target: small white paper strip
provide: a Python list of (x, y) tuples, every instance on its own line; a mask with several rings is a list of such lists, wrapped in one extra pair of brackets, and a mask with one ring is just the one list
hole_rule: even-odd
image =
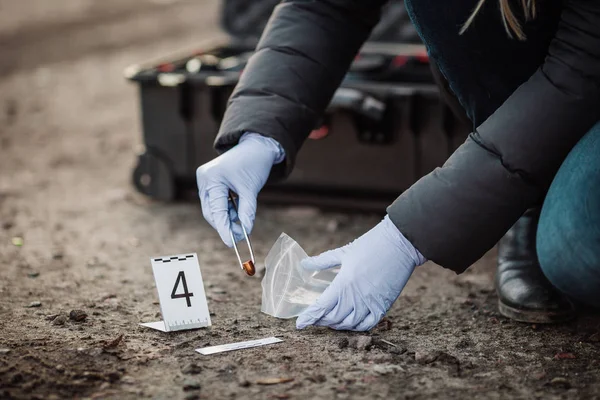
[(283, 340), (275, 337), (270, 337), (266, 338), (248, 341), (228, 344), (213, 346), (197, 349), (195, 350), (199, 353), (205, 355), (209, 355), (224, 352), (243, 349), (278, 343)]

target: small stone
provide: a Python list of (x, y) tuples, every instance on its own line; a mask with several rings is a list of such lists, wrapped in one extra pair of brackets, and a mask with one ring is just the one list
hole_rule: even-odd
[(1, 348), (0, 351), (0, 355), (4, 355), (9, 353), (11, 350), (7, 348)]
[(429, 364), (433, 362), (437, 359), (438, 354), (430, 352), (426, 352), (416, 351), (415, 354), (415, 361), (420, 364)]
[(201, 387), (200, 383), (194, 380), (186, 379), (184, 382), (183, 386), (183, 390), (186, 391), (198, 390), (202, 388)]
[(251, 382), (246, 379), (242, 379), (238, 380), (238, 385), (241, 387), (249, 387), (251, 384)]
[(392, 373), (394, 373), (400, 371), (405, 371), (400, 366), (391, 364), (378, 364), (374, 366), (373, 367), (373, 372), (374, 372), (380, 375), (386, 375)]
[(200, 396), (196, 393), (189, 393), (191, 394), (187, 394), (184, 399), (187, 400), (196, 400), (200, 399)]
[(88, 316), (88, 315), (85, 311), (81, 310), (72, 310), (69, 314), (69, 318), (72, 320), (77, 322), (81, 322), (85, 321)]
[(407, 348), (403, 347), (401, 348), (397, 348), (397, 347), (395, 348), (391, 348), (389, 351), (390, 354), (399, 355), (401, 355), (407, 352)]
[(56, 371), (60, 372), (64, 372), (65, 370), (64, 366), (60, 364), (55, 366)]
[(53, 259), (56, 260), (61, 260), (65, 257), (64, 256), (62, 252), (55, 252), (52, 256)]
[(471, 339), (469, 338), (462, 338), (455, 346), (455, 348), (460, 349), (464, 349), (470, 347), (473, 343)]
[(571, 386), (569, 382), (566, 378), (560, 377), (555, 377), (557, 378), (553, 378), (550, 382), (551, 385), (559, 387), (570, 388)]
[(34, 308), (41, 307), (42, 303), (39, 301), (34, 301), (32, 302), (26, 307), (30, 308)]
[(349, 342), (348, 338), (340, 338), (338, 341), (337, 346), (338, 344), (339, 349), (343, 349), (349, 346)]
[(201, 373), (202, 369), (202, 367), (194, 363), (190, 363), (182, 368), (182, 372), (183, 374), (192, 375), (196, 375)]
[(325, 375), (312, 375), (306, 378), (308, 379), (308, 380), (315, 383), (323, 383), (327, 381), (327, 379)]
[(41, 274), (38, 272), (30, 272), (29, 274), (28, 272), (28, 277), (31, 278), (36, 278)]
[(66, 315), (62, 314), (59, 314), (61, 315), (57, 315), (52, 321), (52, 324), (57, 326), (61, 326), (65, 324), (67, 322), (67, 318)]
[(349, 347), (354, 348), (358, 350), (368, 350), (372, 347), (373, 343), (373, 338), (370, 336), (360, 336), (356, 337), (353, 337), (349, 339), (348, 344)]

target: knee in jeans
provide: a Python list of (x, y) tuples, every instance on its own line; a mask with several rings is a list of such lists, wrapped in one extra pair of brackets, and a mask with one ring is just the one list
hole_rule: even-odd
[(593, 306), (600, 307), (600, 235), (581, 225), (582, 229), (574, 232), (573, 227), (578, 225), (577, 218), (573, 218), (567, 222), (560, 218), (553, 218), (547, 215), (541, 218), (538, 228), (536, 245), (540, 265), (545, 275), (556, 288), (573, 298)]

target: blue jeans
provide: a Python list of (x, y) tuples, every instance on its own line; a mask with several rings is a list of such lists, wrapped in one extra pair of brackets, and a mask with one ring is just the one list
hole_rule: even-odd
[(589, 305), (600, 307), (600, 123), (597, 123), (578, 143), (569, 154), (556, 175), (545, 199), (541, 212), (537, 235), (537, 253), (543, 272), (554, 286), (571, 297)]
[[(543, 62), (550, 42), (556, 30), (560, 15), (562, 2), (541, 2), (536, 20), (525, 25), (526, 41), (511, 40), (504, 31), (496, 1), (488, 1), (470, 28), (461, 36), (457, 32), (477, 4), (477, 0), (405, 0), (406, 9), (418, 32), (452, 92), (474, 126), (478, 126), (501, 105), (516, 88), (527, 80)], [(587, 304), (600, 307), (600, 122), (573, 149), (559, 170), (544, 201), (537, 233), (537, 251), (542, 270), (554, 286), (568, 295)]]

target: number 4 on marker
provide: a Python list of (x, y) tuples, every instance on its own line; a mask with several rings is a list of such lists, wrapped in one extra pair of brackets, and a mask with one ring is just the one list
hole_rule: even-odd
[[(171, 295), (172, 299), (182, 298), (186, 298), (187, 307), (191, 307), (190, 297), (193, 297), (195, 294), (188, 292), (188, 288), (186, 280), (184, 271), (180, 271), (175, 282)], [(184, 293), (182, 294), (176, 294), (180, 281), (182, 282)]]

